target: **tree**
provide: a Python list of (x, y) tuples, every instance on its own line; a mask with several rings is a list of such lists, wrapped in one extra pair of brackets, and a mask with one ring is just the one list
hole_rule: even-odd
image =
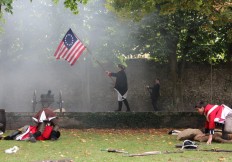
[[(85, 4), (87, 4), (88, 0), (65, 0), (64, 2), (64, 6), (69, 9), (74, 13), (72, 14), (78, 14), (79, 10), (78, 9), (78, 3)], [(0, 18), (2, 18), (3, 13), (3, 9), (6, 12), (13, 14), (13, 8), (12, 3), (13, 5), (13, 0), (1, 0), (0, 3), (0, 16), (1, 16)], [(58, 0), (51, 0), (56, 4), (60, 1)], [(31, 2), (34, 0), (30, 0)]]
[[(230, 38), (231, 36), (230, 31), (227, 26), (231, 27), (231, 2), (227, 0), (213, 1), (203, 1), (199, 0), (195, 1), (180, 1), (176, 0), (172, 1), (160, 0), (149, 0), (145, 2), (141, 0), (134, 1), (132, 0), (108, 0), (108, 8), (123, 18), (129, 18), (138, 21), (142, 20), (150, 14), (150, 24), (146, 24), (143, 30), (146, 35), (142, 34), (139, 36), (142, 44), (140, 50), (151, 53), (156, 58), (160, 61), (165, 61), (166, 59), (170, 66), (170, 75), (173, 82), (173, 103), (177, 108), (182, 98), (181, 91), (181, 76), (186, 61), (190, 61), (194, 62), (205, 61), (209, 62), (221, 60), (225, 61), (231, 59), (230, 55), (231, 47)], [(228, 29), (228, 32), (224, 29)], [(225, 43), (228, 46), (224, 46)], [(157, 47), (162, 47), (157, 49)], [(156, 45), (160, 44), (160, 46)], [(148, 47), (150, 48), (143, 48)]]

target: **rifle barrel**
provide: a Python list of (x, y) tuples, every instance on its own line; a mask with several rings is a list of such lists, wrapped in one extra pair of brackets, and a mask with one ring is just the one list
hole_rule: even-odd
[(228, 150), (216, 149), (202, 149), (204, 150), (199, 150), (197, 151), (201, 151), (214, 152), (232, 152), (232, 150)]

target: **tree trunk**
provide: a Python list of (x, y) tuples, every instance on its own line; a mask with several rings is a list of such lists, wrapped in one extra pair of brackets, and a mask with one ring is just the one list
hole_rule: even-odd
[(179, 105), (176, 105), (179, 107), (183, 109), (184, 107), (184, 96), (183, 89), (184, 85), (182, 83), (183, 79), (183, 75), (185, 67), (186, 61), (186, 54), (188, 54), (188, 53), (191, 48), (190, 49), (193, 40), (192, 37), (191, 37), (194, 32), (194, 30), (190, 29), (189, 29), (186, 37), (185, 46), (183, 49), (181, 59), (179, 63), (178, 64), (178, 70), (177, 68), (178, 73), (177, 84), (178, 82), (177, 87), (177, 96), (179, 96), (180, 100)]
[(229, 65), (232, 61), (232, 43), (227, 43), (228, 50), (227, 54), (227, 58)]
[(172, 101), (173, 105), (175, 108), (176, 110), (176, 106), (177, 106), (179, 102), (179, 98), (177, 94), (177, 81), (178, 77), (177, 70), (177, 58), (176, 51), (177, 47), (178, 39), (173, 39), (172, 43), (171, 41), (169, 45), (170, 46), (169, 49), (172, 49), (169, 55), (170, 72), (171, 79), (172, 81)]
[(228, 49), (226, 56), (227, 62), (229, 65), (231, 69), (232, 64), (231, 66), (232, 58), (232, 41), (230, 37), (229, 39), (229, 30), (232, 28), (232, 23), (231, 23), (226, 26), (226, 30), (228, 31), (226, 34), (227, 46), (227, 51)]

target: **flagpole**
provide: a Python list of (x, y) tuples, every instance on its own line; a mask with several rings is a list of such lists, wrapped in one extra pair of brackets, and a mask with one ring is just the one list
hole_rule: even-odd
[(87, 46), (86, 48), (88, 52), (91, 56), (95, 62), (97, 62), (99, 66), (104, 70), (102, 71), (107, 71), (105, 69), (99, 61), (93, 56), (91, 52), (88, 48)]
[[(88, 52), (95, 62), (98, 63), (98, 64), (102, 69), (105, 73), (106, 71), (102, 64), (96, 59), (86, 45), (86, 48)], [(113, 83), (114, 81), (110, 75), (110, 79), (112, 80)]]
[[(94, 57), (92, 53), (86, 45), (85, 46), (88, 52), (95, 62), (99, 64), (98, 65), (102, 68), (105, 73), (106, 71), (102, 64)], [(77, 35), (73, 32), (76, 37), (82, 42), (83, 42)], [(114, 84), (114, 81), (110, 75), (110, 77), (111, 79)]]

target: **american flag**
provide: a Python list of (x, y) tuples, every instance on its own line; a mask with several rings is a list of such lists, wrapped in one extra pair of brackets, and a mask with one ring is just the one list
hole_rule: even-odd
[(59, 59), (62, 58), (66, 60), (72, 65), (76, 64), (75, 63), (86, 48), (82, 42), (78, 39), (71, 29), (69, 29), (60, 43), (54, 55), (57, 58), (55, 59)]

